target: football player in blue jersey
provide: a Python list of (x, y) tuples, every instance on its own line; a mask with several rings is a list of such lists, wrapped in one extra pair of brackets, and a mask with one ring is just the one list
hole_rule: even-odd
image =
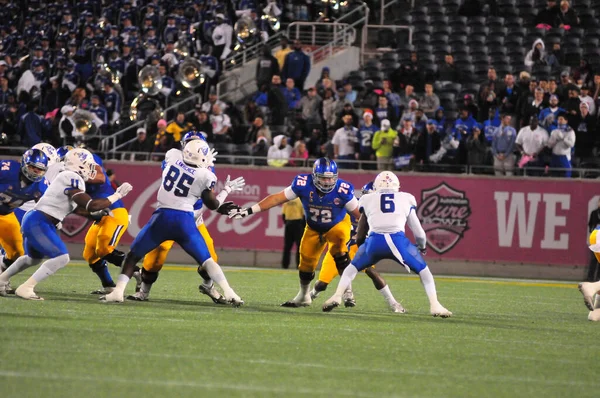
[(46, 190), (48, 185), (44, 176), (48, 168), (48, 157), (39, 149), (30, 149), (24, 153), (20, 162), (13, 160), (0, 160), (0, 232), (0, 244), (5, 251), (5, 255), (0, 265), (0, 273), (4, 271), (18, 258), (24, 254), (23, 243), (19, 222), (13, 211), (28, 201), (33, 200), (37, 202), (42, 196)]
[(335, 162), (327, 158), (318, 158), (314, 164), (312, 174), (301, 174), (297, 176), (289, 187), (282, 191), (268, 196), (258, 203), (248, 208), (232, 210), (229, 214), (230, 218), (239, 219), (274, 207), (299, 197), (303, 205), (307, 224), (300, 245), (300, 262), (299, 266), (300, 290), (296, 297), (282, 304), (285, 307), (296, 307), (309, 306), (312, 302), (310, 294), (310, 283), (314, 279), (315, 271), (320, 257), (327, 244), (334, 261), (340, 275), (350, 262), (348, 251), (346, 244), (350, 239), (351, 224), (350, 215), (359, 218), (358, 201), (354, 195), (354, 188), (350, 183), (338, 178), (338, 168)]
[[(326, 290), (327, 286), (339, 275), (334, 259), (328, 251), (324, 257), (318, 279), (310, 293), (313, 300), (322, 292)], [(384, 297), (393, 312), (398, 313), (406, 313), (405, 309), (396, 300), (392, 294), (385, 280), (375, 271), (375, 267), (371, 266), (363, 270), (371, 279), (375, 287)], [(352, 227), (350, 240), (347, 244), (351, 261), (355, 256), (358, 250), (358, 246), (356, 241), (358, 220), (351, 216)], [(342, 297), (345, 307), (354, 307), (356, 304), (351, 290), (347, 289)], [(360, 196), (370, 193), (374, 191), (373, 182), (369, 182), (361, 188)]]

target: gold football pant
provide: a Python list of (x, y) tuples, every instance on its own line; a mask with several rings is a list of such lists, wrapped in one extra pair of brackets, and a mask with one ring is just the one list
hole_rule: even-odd
[(125, 208), (112, 209), (113, 216), (104, 216), (100, 221), (94, 222), (88, 231), (85, 237), (85, 245), (83, 253), (83, 257), (89, 264), (93, 264), (114, 251), (123, 235), (127, 229), (129, 222), (129, 215)]
[(328, 253), (333, 257), (347, 253), (348, 251), (346, 244), (350, 239), (351, 231), (351, 225), (350, 216), (346, 215), (344, 219), (334, 226), (328, 231), (322, 234), (314, 230), (307, 225), (304, 232), (300, 245), (300, 263), (298, 268), (300, 272), (313, 273), (316, 269), (320, 258), (326, 245), (328, 245)]

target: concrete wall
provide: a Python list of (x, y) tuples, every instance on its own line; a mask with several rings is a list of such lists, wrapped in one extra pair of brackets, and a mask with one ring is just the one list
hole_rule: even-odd
[(333, 80), (338, 80), (342, 79), (350, 72), (359, 69), (360, 65), (360, 49), (357, 47), (348, 47), (319, 62), (311, 66), (311, 70), (305, 82), (305, 89), (315, 85), (321, 75), (322, 68), (326, 66), (330, 68), (330, 75)]

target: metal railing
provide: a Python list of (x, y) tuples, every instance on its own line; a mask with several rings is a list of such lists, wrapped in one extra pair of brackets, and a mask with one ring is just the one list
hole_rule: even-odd
[[(300, 40), (305, 45), (318, 46), (322, 46), (337, 40), (340, 34), (347, 36), (347, 28), (349, 24), (345, 23), (340, 23), (337, 21), (332, 22), (322, 22), (318, 23), (304, 22), (294, 22), (289, 25), (287, 30), (287, 34), (290, 40)], [(354, 29), (352, 32), (352, 37), (355, 37), (356, 33)]]
[(239, 51), (230, 53), (232, 54), (223, 61), (224, 66), (223, 68), (225, 72), (230, 71), (236, 68), (244, 65), (260, 57), (264, 45), (270, 46), (268, 48), (273, 48), (277, 46), (284, 35), (285, 31), (281, 30), (268, 38), (267, 42), (260, 41)]
[(408, 30), (408, 43), (412, 45), (412, 39), (414, 27), (406, 25), (367, 25), (365, 28), (366, 32), (363, 36), (363, 40), (361, 44), (362, 51), (361, 52), (361, 64), (364, 64), (365, 58), (369, 55), (378, 55), (383, 52), (380, 50), (369, 51), (365, 50), (366, 45), (368, 38), (368, 30), (378, 30), (385, 29), (392, 30), (395, 32), (399, 30)]

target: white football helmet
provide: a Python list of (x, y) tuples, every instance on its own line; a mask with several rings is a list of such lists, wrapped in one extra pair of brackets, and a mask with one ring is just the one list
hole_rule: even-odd
[(207, 142), (203, 140), (199, 139), (194, 139), (196, 140), (189, 141), (182, 150), (183, 154), (183, 158), (184, 162), (195, 167), (202, 168), (210, 168), (213, 164), (213, 157), (209, 146)]
[(35, 145), (30, 149), (36, 149), (40, 150), (47, 156), (48, 160), (48, 166), (52, 166), (51, 165), (60, 161), (56, 148), (55, 148), (51, 145), (47, 143), (39, 143)]
[(84, 148), (76, 148), (67, 153), (64, 160), (65, 168), (78, 174), (82, 177), (84, 181), (87, 181), (95, 178), (96, 174), (96, 164), (92, 154)]
[(384, 171), (379, 173), (375, 179), (373, 185), (375, 191), (393, 191), (397, 192), (400, 188), (400, 183), (398, 177), (393, 173), (389, 171)]

